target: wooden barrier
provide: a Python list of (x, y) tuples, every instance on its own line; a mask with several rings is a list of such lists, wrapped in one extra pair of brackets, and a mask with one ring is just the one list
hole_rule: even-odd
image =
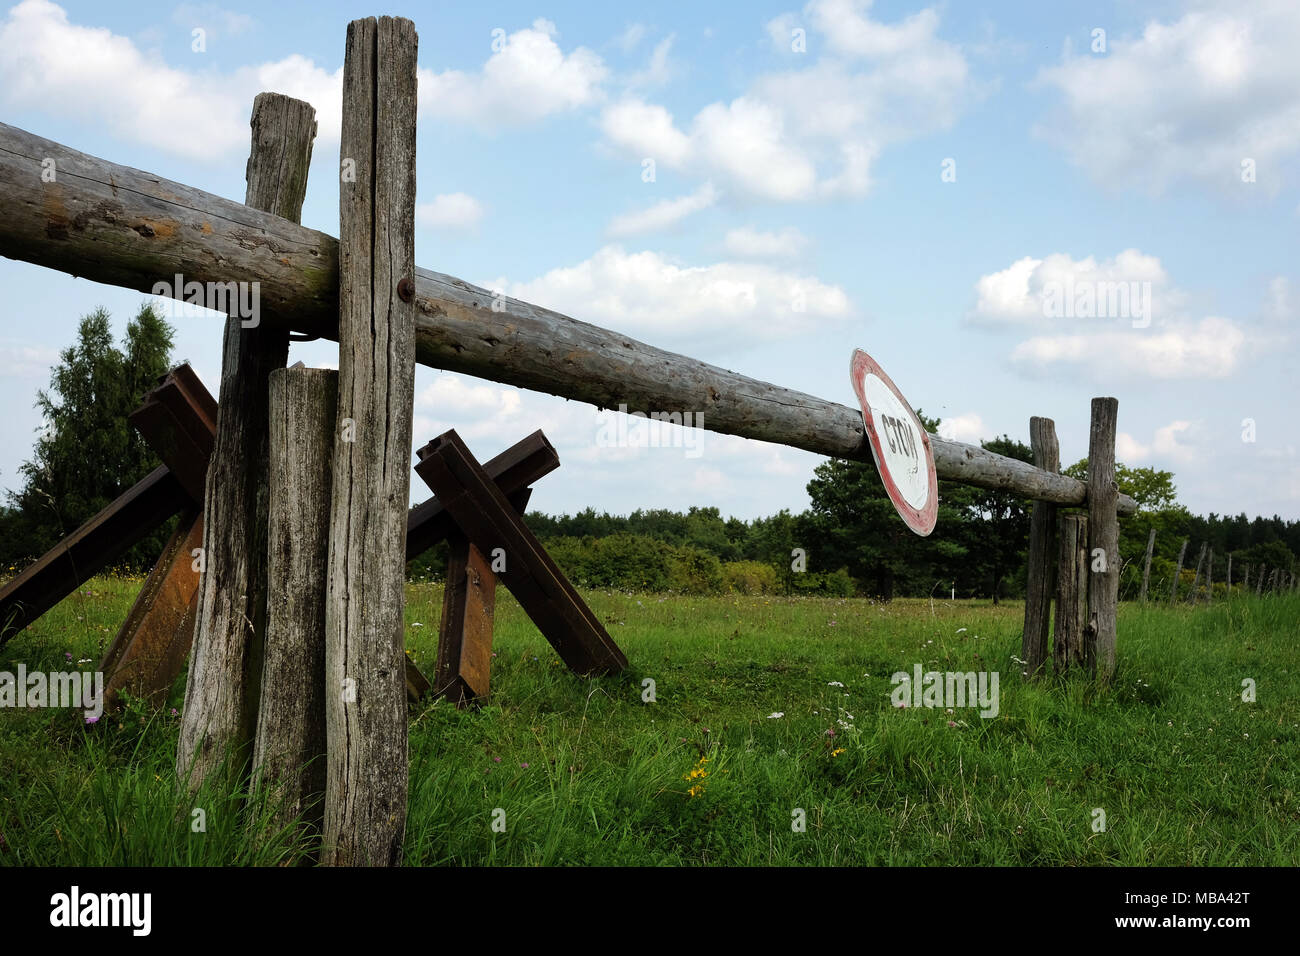
[[(263, 314), (256, 327), (245, 327), (239, 316), (226, 318), (216, 434), (205, 487), (203, 558), (195, 632), (177, 752), (177, 776), (192, 791), (228, 756), (239, 769), (251, 754), (260, 689), (266, 606), (267, 475), (269, 414), (268, 381), (271, 371), (286, 365), (288, 330)], [(286, 221), (299, 221), (316, 127), (312, 106), (282, 95), (265, 93), (257, 96), (251, 117), (252, 143), (246, 174), (246, 205)], [(259, 279), (255, 271), (232, 262), (221, 264), (226, 282), (236, 275), (250, 282)], [(269, 313), (263, 302), (258, 312)]]
[(1085, 644), (1089, 649), (1088, 662), (1101, 680), (1109, 680), (1115, 669), (1117, 630), (1118, 585), (1120, 565), (1117, 502), (1119, 493), (1115, 478), (1115, 449), (1118, 403), (1115, 398), (1093, 398), (1088, 461), (1088, 540), (1090, 573), (1087, 588), (1091, 639)]
[(1156, 540), (1156, 530), (1153, 526), (1149, 532), (1148, 541), (1145, 553), (1142, 581), (1140, 592), (1140, 602), (1145, 604), (1147, 600), (1149, 580), (1155, 540)]
[(408, 789), (406, 701), (404, 674), (404, 540), (409, 492), (414, 381), (414, 308), (410, 288), (414, 268), (416, 32), (410, 20), (382, 16), (349, 23), (344, 69), (341, 166), (355, 165), (355, 179), (345, 177), (340, 187), (339, 388), (331, 498), (326, 616), (326, 714), (329, 745), (322, 862), (338, 865), (393, 865), (401, 859)]
[[(1035, 501), (1031, 516), (1027, 563), (1028, 572), (1022, 644), (1022, 654), (1029, 676), (1039, 675), (1047, 658), (1049, 633), (1051, 624), (1051, 605), (1056, 573), (1055, 541), (1057, 518), (1057, 506), (1049, 502)], [(1048, 473), (1059, 472), (1059, 447), (1052, 419), (1032, 417), (1030, 421), (1031, 444), (1035, 465)]]
[[(146, 292), (162, 277), (181, 272), (197, 282), (224, 281), (234, 272), (259, 280), (265, 322), (328, 338), (338, 338), (338, 240), (293, 222), (148, 173), (102, 160), (0, 123), (0, 193), (11, 196), (14, 214), (0, 219), (0, 254)], [(871, 461), (860, 410), (750, 378), (491, 291), (440, 273), (417, 268), (414, 281), (416, 360), (422, 364), (603, 406), (700, 410), (707, 430), (798, 447), (825, 456)], [(938, 477), (1063, 505), (1083, 505), (1088, 495), (1084, 483), (981, 448), (930, 435)], [(31, 172), (51, 157), (60, 171), (58, 184), (44, 184)], [(1136, 513), (1136, 502), (1122, 493), (1117, 504), (1121, 515)], [(57, 204), (42, 192), (57, 191)]]

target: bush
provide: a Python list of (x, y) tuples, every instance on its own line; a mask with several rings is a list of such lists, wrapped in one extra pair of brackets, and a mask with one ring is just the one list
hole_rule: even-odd
[(724, 591), (748, 595), (775, 593), (779, 587), (778, 577), (774, 568), (767, 564), (756, 561), (725, 562), (721, 567), (722, 587)]
[(722, 566), (717, 557), (703, 550), (689, 546), (672, 548), (668, 557), (668, 586), (670, 590), (681, 593), (698, 594), (712, 594), (722, 590)]

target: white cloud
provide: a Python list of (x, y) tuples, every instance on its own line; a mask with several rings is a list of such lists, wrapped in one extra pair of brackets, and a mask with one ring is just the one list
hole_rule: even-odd
[[(10, 9), (0, 25), (0, 100), (12, 108), (39, 109), (101, 126), (121, 138), (196, 160), (223, 161), (233, 152), (247, 152), (249, 141), (248, 119), (254, 97), (261, 91), (279, 92), (308, 101), (318, 110), (318, 140), (337, 141), (341, 119), (342, 71), (328, 72), (299, 54), (261, 65), (242, 67), (228, 74), (213, 72), (194, 74), (162, 64), (154, 55), (144, 55), (130, 39), (103, 28), (81, 26), (70, 21), (64, 9), (46, 0), (26, 0)], [(236, 20), (221, 21), (228, 32), (240, 22)]]
[(1300, 148), (1300, 7), (1289, 0), (1270, 0), (1249, 4), (1216, 0), (1202, 3), (1173, 22), (1149, 20), (1139, 36), (1109, 36), (1105, 55), (1073, 54), (1068, 45), (1060, 64), (1040, 71), (1039, 83), (1057, 89), (1063, 102), (1037, 130), (1102, 183), (1135, 183), (1157, 193), (1176, 181), (1216, 182), (1224, 190), (1257, 188), (1242, 183), (1242, 159), (1254, 159), (1258, 184), (1270, 190), (1286, 179), (1284, 166), (1293, 162)]
[(629, 25), (615, 41), (624, 54), (630, 54), (646, 36), (648, 31), (645, 25), (638, 22)]
[(606, 231), (609, 236), (619, 238), (661, 230), (675, 225), (685, 218), (697, 212), (710, 207), (716, 202), (717, 192), (711, 184), (707, 182), (693, 193), (674, 199), (662, 201), (640, 211), (615, 217)]
[[(814, 0), (804, 8), (804, 18), (829, 52), (810, 66), (761, 76), (738, 98), (703, 105), (685, 128), (678, 128), (668, 111), (633, 98), (605, 109), (601, 123), (607, 141), (639, 158), (649, 156), (671, 167), (724, 182), (726, 188), (767, 200), (784, 201), (863, 196), (871, 186), (871, 165), (885, 146), (951, 125), (977, 92), (961, 49), (936, 37), (939, 16), (930, 8), (893, 26), (869, 19), (870, 0)], [(789, 29), (802, 22), (787, 13), (767, 23), (768, 32), (779, 49), (789, 49)]]
[(1129, 376), (1160, 380), (1205, 378), (1216, 379), (1226, 378), (1238, 370), (1245, 353), (1246, 335), (1237, 324), (1226, 318), (1206, 317), (1197, 322), (1170, 323), (1160, 329), (1105, 331), (1088, 334), (1047, 335), (1033, 337), (1017, 345), (1011, 355), (1012, 363), (1028, 374), (1058, 374), (1062, 367), (1073, 368), (1079, 374), (1108, 379)]
[(483, 207), (476, 198), (464, 193), (438, 194), (431, 203), (418, 204), (416, 211), (416, 224), (421, 227), (445, 231), (464, 231), (476, 228), (483, 216)]
[(1130, 466), (1137, 465), (1146, 460), (1150, 453), (1150, 448), (1142, 444), (1128, 433), (1118, 432), (1116, 438), (1116, 459)]
[(599, 122), (606, 138), (628, 151), (637, 158), (652, 158), (671, 167), (678, 167), (685, 163), (691, 151), (690, 139), (676, 128), (672, 114), (662, 106), (649, 104), (635, 98), (627, 98), (605, 109)]
[(1267, 317), (1275, 321), (1288, 321), (1296, 316), (1296, 306), (1293, 300), (1289, 278), (1278, 276), (1270, 280), (1264, 312)]
[(248, 144), (247, 118), (252, 97), (241, 103), (236, 94), (221, 92), (212, 82), (166, 66), (142, 54), (130, 40), (102, 28), (88, 28), (71, 23), (64, 9), (46, 0), (25, 0), (10, 9), (0, 25), (0, 96), (8, 106), (49, 111), (104, 125), (124, 137), (199, 160)]
[[(1023, 257), (1001, 271), (982, 276), (976, 283), (977, 302), (971, 317), (978, 325), (1059, 325), (1067, 315), (1094, 321), (1099, 318), (1143, 321), (1153, 318), (1167, 318), (1180, 301), (1159, 258), (1130, 248), (1109, 259), (1098, 260), (1091, 256), (1077, 261), (1062, 252), (1042, 258)], [(1143, 294), (1148, 287), (1150, 292), (1150, 314), (1144, 315)], [(1092, 297), (1095, 311), (1090, 316), (1084, 307), (1085, 295)], [(1066, 301), (1070, 303), (1069, 311), (1063, 311)]]
[(0, 373), (7, 377), (21, 378), (44, 377), (59, 361), (59, 350), (36, 346), (0, 344)]
[(1154, 436), (1153, 447), (1155, 453), (1168, 459), (1184, 462), (1189, 462), (1196, 458), (1195, 448), (1178, 440), (1183, 436), (1192, 437), (1201, 423), (1184, 420), (1178, 420), (1157, 429)]
[(668, 348), (706, 339), (722, 343), (760, 339), (772, 340), (796, 337), (850, 316), (849, 298), (840, 287), (824, 283), (814, 277), (754, 264), (720, 263), (702, 266), (682, 266), (653, 251), (629, 253), (611, 244), (575, 266), (554, 269), (531, 282), (487, 282), (487, 288), (503, 288), (511, 296), (634, 335)]
[(419, 77), (421, 115), (455, 119), (490, 128), (530, 122), (557, 113), (591, 105), (602, 97), (601, 86), (609, 72), (600, 56), (581, 46), (566, 54), (556, 42), (557, 30), (552, 22), (539, 18), (529, 27), (507, 35), (501, 49), (493, 52), (479, 73), (449, 70), (439, 73), (421, 69)]
[(207, 31), (209, 39), (214, 36), (234, 36), (248, 31), (254, 24), (253, 18), (249, 15), (226, 9), (214, 3), (191, 3), (187, 2), (179, 5), (172, 12), (172, 22), (188, 28), (201, 28)]
[(676, 34), (670, 34), (655, 45), (645, 69), (632, 74), (627, 81), (627, 87), (634, 88), (654, 87), (665, 85), (673, 77), (674, 69), (669, 58)]
[(945, 439), (972, 444), (979, 444), (983, 436), (987, 434), (988, 430), (982, 419), (978, 414), (971, 412), (960, 415), (941, 418), (938, 434)]
[(797, 228), (789, 227), (778, 232), (762, 231), (746, 226), (728, 231), (723, 244), (729, 253), (746, 258), (789, 259), (798, 257), (809, 243), (807, 237)]

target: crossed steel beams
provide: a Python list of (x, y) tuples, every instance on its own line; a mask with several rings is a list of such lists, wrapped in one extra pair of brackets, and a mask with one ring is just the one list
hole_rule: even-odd
[[(173, 515), (182, 516), (103, 660), (106, 703), (110, 707), (123, 690), (158, 701), (168, 692), (192, 645), (203, 529), (203, 491), (216, 428), (217, 404), (188, 365), (181, 365), (166, 375), (129, 419), (164, 463), (0, 589), (0, 646)], [(452, 431), (420, 450), (431, 476), (457, 503), (449, 509), (437, 496), (412, 509), (408, 517), (406, 556), (409, 561), (447, 537), (452, 545), (434, 689), (461, 704), (487, 695), (496, 574), (482, 554), (501, 549), (507, 568), (501, 577), (571, 669), (584, 674), (622, 670), (628, 662), (519, 517), (531, 493), (530, 485), (559, 466), (558, 457), (540, 429), (481, 466)], [(416, 699), (432, 688), (429, 681), (407, 660), (407, 694)], [(444, 461), (453, 463), (457, 478), (448, 478)]]

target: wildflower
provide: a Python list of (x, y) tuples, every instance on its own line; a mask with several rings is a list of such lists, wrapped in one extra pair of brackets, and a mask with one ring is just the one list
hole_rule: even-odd
[(704, 792), (702, 786), (697, 784), (691, 787), (687, 792), (687, 793), (690, 798), (694, 798), (700, 796)]
[(98, 716), (88, 716), (84, 719), (86, 724), (93, 724), (98, 722), (99, 718)]
[(845, 748), (841, 747), (835, 749), (830, 752), (830, 757), (835, 757), (845, 752)]
[(520, 767), (524, 769), (528, 769), (530, 765), (526, 762), (521, 762)]
[(833, 737), (836, 735), (835, 729), (833, 728), (829, 728), (825, 731), (826, 736)]
[(843, 687), (845, 686), (842, 682), (836, 681), (830, 681), (827, 686), (836, 687)]
[(175, 707), (170, 710), (170, 714), (173, 718), (174, 717), (178, 716), (178, 711)]
[(955, 728), (957, 725), (955, 721), (950, 720), (947, 722), (947, 726), (951, 728)]
[(768, 719), (779, 719), (784, 717), (784, 712), (774, 712), (768, 715)]
[(71, 652), (65, 652), (66, 659), (70, 661), (74, 658)]
[(502, 761), (502, 757), (497, 756), (493, 758), (494, 763), (499, 763)]

